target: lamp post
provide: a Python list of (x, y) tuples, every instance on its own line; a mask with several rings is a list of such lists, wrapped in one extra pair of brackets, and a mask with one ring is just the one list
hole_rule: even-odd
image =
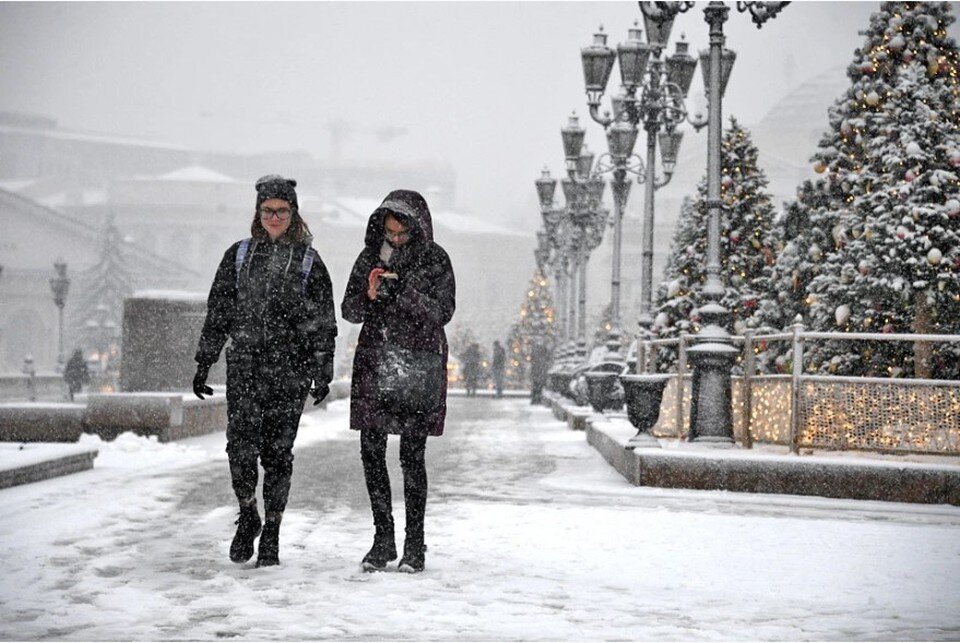
[(67, 264), (60, 260), (54, 263), (56, 276), (49, 280), (50, 285), (54, 298), (54, 302), (58, 309), (59, 314), (58, 339), (57, 371), (62, 372), (64, 367), (63, 324), (63, 313), (70, 284), (70, 280), (67, 276)]
[[(726, 329), (730, 313), (721, 304), (724, 288), (720, 275), (719, 224), (722, 202), (720, 196), (720, 151), (722, 139), (722, 98), (736, 55), (724, 48), (723, 23), (728, 19), (729, 9), (723, 2), (711, 1), (704, 10), (705, 20), (709, 26), (709, 50), (700, 54), (708, 100), (708, 156), (707, 160), (708, 192), (707, 204), (709, 211), (706, 282), (702, 291), (703, 304), (698, 311), (704, 324), (695, 338), (696, 344), (686, 352), (694, 367), (690, 427), (691, 441), (728, 445), (734, 442), (732, 422), (730, 372), (737, 352)], [(639, 3), (647, 26), (669, 29), (676, 15), (693, 8), (694, 2), (644, 2)], [(738, 12), (749, 11), (758, 28), (781, 11), (790, 2), (737, 2)]]
[[(600, 172), (613, 172), (611, 183), (614, 198), (614, 229), (611, 286), (611, 306), (612, 326), (607, 343), (612, 353), (620, 351), (620, 286), (622, 218), (631, 185), (626, 179), (628, 174), (637, 175), (637, 181), (645, 186), (642, 238), (640, 325), (644, 334), (648, 334), (653, 322), (651, 311), (652, 289), (654, 193), (669, 183), (673, 174), (683, 134), (675, 129), (687, 116), (684, 104), (697, 63), (687, 52), (688, 43), (678, 41), (676, 52), (662, 61), (660, 57), (672, 27), (672, 21), (662, 26), (647, 23), (647, 42), (643, 41), (637, 23), (629, 30), (628, 39), (614, 49), (606, 44), (607, 37), (601, 27), (594, 36), (594, 43), (581, 51), (588, 106), (592, 118), (606, 129), (609, 153), (601, 158)], [(599, 113), (600, 102), (614, 65), (618, 59), (622, 85), (620, 93), (611, 97), (613, 115)], [(633, 151), (641, 123), (646, 133), (646, 161), (642, 161)], [(663, 178), (656, 177), (656, 150), (660, 146)]]
[(572, 370), (587, 360), (586, 333), (587, 262), (591, 253), (600, 243), (609, 213), (601, 206), (605, 182), (593, 172), (594, 156), (583, 143), (585, 132), (574, 113), (561, 131), (568, 176), (560, 181), (564, 197), (564, 206), (559, 206), (554, 201), (557, 182), (546, 169), (535, 182), (546, 234), (550, 246), (553, 266), (556, 273), (558, 308), (562, 313), (562, 326), (565, 346), (558, 351), (558, 360), (566, 370)]

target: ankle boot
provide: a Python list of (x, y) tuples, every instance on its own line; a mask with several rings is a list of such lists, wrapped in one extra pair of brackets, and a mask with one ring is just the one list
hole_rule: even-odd
[(372, 547), (364, 557), (361, 563), (362, 569), (368, 572), (381, 571), (386, 568), (387, 563), (397, 558), (397, 551), (395, 541), (395, 537), (393, 531), (377, 529)]
[(252, 557), (254, 550), (254, 541), (261, 531), (262, 522), (258, 512), (256, 501), (251, 504), (241, 505), (238, 519), (235, 524), (237, 524), (237, 530), (230, 547), (230, 560), (236, 563), (242, 563), (247, 561)]
[(282, 513), (267, 512), (266, 519), (264, 524), (258, 547), (258, 556), (256, 566), (261, 567), (279, 565), (279, 532)]
[(418, 573), (423, 571), (425, 567), (425, 558), (426, 546), (421, 539), (413, 540), (407, 538), (404, 545), (404, 553), (398, 565), (398, 571), (405, 573)]

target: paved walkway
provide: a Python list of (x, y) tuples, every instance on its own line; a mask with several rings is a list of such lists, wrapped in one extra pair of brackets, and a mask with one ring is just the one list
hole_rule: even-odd
[[(0, 600), (0, 639), (166, 640), (170, 639), (555, 640), (664, 639), (958, 639), (960, 631), (960, 511), (955, 508), (775, 496), (635, 488), (613, 471), (583, 438), (525, 399), (453, 398), (446, 436), (428, 441), (429, 488), (427, 572), (412, 577), (394, 571), (365, 575), (356, 566), (373, 536), (355, 434), (346, 429), (345, 402), (309, 421), (327, 424), (300, 429), (327, 432), (327, 440), (297, 448), (293, 489), (281, 536), (281, 567), (265, 569), (230, 564), (226, 555), (236, 513), (224, 458), (171, 472), (141, 471), (127, 479), (92, 483), (66, 492), (63, 481), (43, 483), (15, 506), (0, 504), (14, 518), (0, 529), (0, 554), (6, 565)], [(402, 482), (395, 437), (388, 447), (398, 526), (402, 534)]]

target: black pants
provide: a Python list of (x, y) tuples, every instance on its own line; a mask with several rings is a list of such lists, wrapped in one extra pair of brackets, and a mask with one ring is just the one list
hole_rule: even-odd
[(227, 351), (227, 396), (228, 406), (227, 451), (233, 488), (238, 499), (245, 500), (255, 495), (258, 479), (258, 460), (264, 470), (263, 497), (265, 512), (284, 512), (289, 492), (293, 459), (292, 450), (309, 386), (309, 380), (294, 376), (290, 370), (265, 363), (258, 355)]
[[(404, 478), (404, 492), (406, 512), (406, 539), (409, 544), (422, 545), (424, 538), (424, 520), (427, 495), (427, 477), (425, 463), (426, 437), (400, 436), (400, 461)], [(381, 431), (363, 430), (361, 434), (361, 456), (375, 527), (381, 533), (392, 535), (394, 531), (390, 480), (386, 462), (387, 433)]]

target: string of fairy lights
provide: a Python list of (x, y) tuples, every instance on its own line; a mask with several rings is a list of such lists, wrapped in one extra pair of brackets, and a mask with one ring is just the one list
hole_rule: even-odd
[[(889, 384), (863, 383), (846, 380), (803, 381), (800, 398), (797, 443), (802, 448), (831, 449), (849, 449), (925, 453), (957, 453), (960, 449), (960, 384), (943, 382), (907, 387), (893, 381)], [(748, 429), (753, 441), (772, 444), (789, 445), (791, 438), (791, 380), (784, 376), (760, 376), (750, 380), (750, 413), (747, 417), (746, 400), (747, 380), (741, 376), (732, 378), (732, 399), (734, 434), (740, 439)], [(678, 431), (678, 377), (673, 377), (666, 386), (658, 422), (650, 431), (659, 438), (685, 436), (689, 431), (689, 414), (682, 414), (683, 427)], [(684, 376), (683, 407), (688, 409), (691, 402), (691, 377)]]

